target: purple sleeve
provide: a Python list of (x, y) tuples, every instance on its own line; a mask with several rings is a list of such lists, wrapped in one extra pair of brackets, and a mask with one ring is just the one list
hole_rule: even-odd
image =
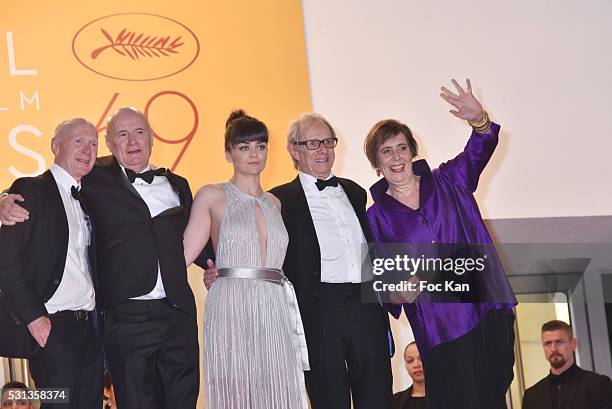
[[(368, 219), (371, 229), (374, 243), (384, 243), (387, 241), (381, 235), (379, 228), (378, 218), (376, 214), (377, 209), (375, 204), (368, 209), (367, 214)], [(389, 312), (395, 319), (399, 319), (402, 309), (402, 304), (395, 304), (383, 303), (383, 308)]]
[(441, 176), (449, 178), (450, 182), (460, 185), (469, 191), (473, 193), (477, 188), (480, 175), (490, 159), (497, 145), (500, 126), (495, 123), (491, 123), (491, 128), (489, 133), (479, 134), (473, 131), (463, 151), (453, 159), (440, 165), (439, 170)]

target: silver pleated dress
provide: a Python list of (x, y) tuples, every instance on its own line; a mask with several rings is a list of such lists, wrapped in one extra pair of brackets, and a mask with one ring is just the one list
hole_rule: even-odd
[[(206, 391), (206, 409), (308, 409), (303, 372), (304, 368), (296, 348), (295, 332), (285, 290), (282, 285), (264, 280), (219, 277), (211, 287), (206, 300), (204, 328), (204, 379)], [(289, 239), (279, 211), (267, 192), (259, 199), (246, 194), (230, 183), (223, 184), (227, 197), (227, 202), (220, 228), (216, 254), (216, 268), (270, 268), (281, 269)], [(256, 210), (259, 205), (265, 220), (267, 233), (267, 252), (265, 266), (261, 262), (259, 237), (256, 222)]]

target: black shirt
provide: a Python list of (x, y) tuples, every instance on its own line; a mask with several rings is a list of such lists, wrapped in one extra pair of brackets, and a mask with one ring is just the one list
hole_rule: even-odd
[(564, 405), (563, 403), (568, 401), (568, 390), (573, 376), (577, 371), (577, 366), (574, 364), (562, 373), (557, 375), (550, 373), (548, 378), (551, 389), (552, 405), (552, 409), (564, 409)]
[(550, 374), (530, 388), (525, 391), (522, 408), (527, 409), (612, 409), (612, 383), (608, 377), (581, 369), (574, 364), (560, 375)]
[(426, 409), (426, 397), (412, 397), (412, 387), (411, 387), (401, 392), (397, 393), (393, 395), (393, 404), (392, 409)]

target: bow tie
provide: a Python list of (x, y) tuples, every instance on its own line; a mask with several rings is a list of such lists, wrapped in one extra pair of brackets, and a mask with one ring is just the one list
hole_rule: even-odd
[(72, 186), (71, 189), (71, 194), (74, 199), (78, 201), (80, 201), (80, 189), (76, 186)]
[(154, 170), (149, 170), (141, 173), (137, 173), (129, 169), (125, 168), (125, 172), (128, 179), (133, 184), (136, 178), (140, 178), (149, 184), (151, 184), (155, 176), (166, 176), (166, 168), (161, 168)]
[(319, 191), (323, 190), (327, 187), (337, 187), (338, 185), (338, 179), (334, 176), (330, 178), (326, 180), (324, 180), (318, 179), (315, 183)]

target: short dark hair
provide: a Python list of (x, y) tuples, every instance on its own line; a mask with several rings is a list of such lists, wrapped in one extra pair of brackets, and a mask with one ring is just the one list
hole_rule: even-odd
[(571, 326), (565, 322), (560, 320), (552, 320), (543, 324), (541, 330), (542, 333), (552, 331), (560, 330), (564, 330), (569, 335), (570, 339), (573, 338), (573, 330)]
[(1, 401), (5, 390), (14, 389), (22, 390), (23, 391), (28, 392), (29, 388), (23, 383), (18, 381), (11, 381), (6, 383), (5, 383), (0, 390), (0, 399)]
[(261, 142), (268, 142), (268, 130), (265, 124), (261, 121), (253, 117), (247, 115), (245, 111), (241, 109), (231, 112), (226, 122), (225, 137), (225, 151), (230, 151), (232, 147), (240, 143)]
[(408, 126), (394, 119), (388, 119), (377, 122), (368, 133), (364, 142), (364, 151), (372, 167), (375, 168), (378, 166), (377, 159), (377, 154), (379, 147), (389, 139), (400, 133), (405, 136), (411, 152), (412, 156), (415, 157), (418, 155), (418, 145), (411, 132)]

